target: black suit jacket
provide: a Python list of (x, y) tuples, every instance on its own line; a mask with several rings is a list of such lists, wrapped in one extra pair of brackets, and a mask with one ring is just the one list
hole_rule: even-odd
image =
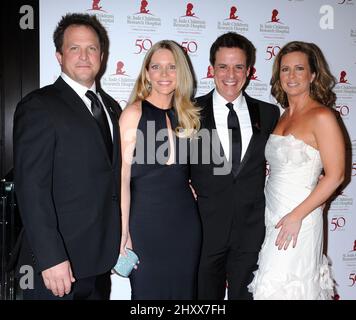
[(114, 265), (118, 256), (120, 236), (120, 178), (121, 162), (119, 140), (118, 118), (122, 110), (116, 102), (101, 90), (101, 97), (110, 115), (113, 126), (113, 160), (109, 158), (99, 127), (82, 100), (60, 76), (55, 83), (30, 93), (17, 106), (14, 118), (14, 179), (19, 208), (27, 239), (34, 256), (36, 270), (41, 271), (69, 259), (75, 278), (82, 278), (105, 273)]
[[(193, 140), (191, 162), (191, 176), (192, 184), (198, 196), (198, 204), (203, 225), (204, 244), (210, 247), (221, 247), (232, 241), (238, 244), (242, 251), (259, 251), (264, 237), (264, 218), (265, 200), (264, 195), (265, 173), (265, 158), (264, 153), (265, 145), (279, 118), (279, 112), (278, 107), (250, 97), (244, 92), (250, 116), (253, 134), (245, 154), (241, 161), (237, 176), (234, 178), (230, 170), (225, 174), (217, 174), (216, 169), (222, 166), (211, 162), (205, 164), (201, 155), (209, 153), (212, 160), (220, 151), (226, 165), (227, 161), (223, 153), (220, 140), (211, 139), (209, 147), (201, 142), (204, 140), (199, 137)], [(216, 128), (213, 112), (213, 90), (207, 95), (197, 98), (197, 104), (202, 108), (201, 115), (201, 129), (211, 132)]]

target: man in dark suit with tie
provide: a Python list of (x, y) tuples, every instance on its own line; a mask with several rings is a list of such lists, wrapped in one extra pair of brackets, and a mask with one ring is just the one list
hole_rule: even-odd
[(54, 33), (54, 39), (57, 59), (61, 67), (62, 73), (55, 83), (30, 93), (17, 106), (14, 118), (14, 162), (15, 186), (19, 208), (25, 231), (23, 242), (23, 250), (28, 246), (31, 252), (31, 261), (22, 258), (27, 254), (20, 254), (20, 264), (31, 264), (34, 269), (34, 289), (24, 289), (24, 299), (109, 299), (110, 290), (110, 271), (117, 259), (119, 252), (120, 230), (120, 210), (119, 206), (121, 158), (120, 154), (118, 120), (121, 110), (117, 102), (96, 86), (95, 79), (100, 69), (104, 54), (107, 50), (108, 40), (105, 29), (95, 17), (85, 14), (68, 14), (61, 19)]
[[(257, 267), (258, 253), (264, 238), (264, 209), (265, 205), (264, 188), (266, 165), (264, 154), (265, 144), (279, 117), (279, 109), (275, 106), (252, 98), (244, 92), (255, 61), (255, 49), (252, 43), (241, 35), (231, 32), (220, 36), (212, 45), (210, 51), (210, 62), (213, 69), (215, 89), (204, 96), (198, 98), (197, 102), (201, 109), (201, 129), (197, 139), (193, 139), (191, 166), (191, 181), (196, 193), (203, 227), (203, 241), (198, 281), (198, 299), (223, 299), (228, 285), (228, 299), (251, 299), (252, 295), (248, 291), (247, 287), (253, 278), (253, 272)], [(204, 139), (204, 133), (209, 133), (210, 139)]]

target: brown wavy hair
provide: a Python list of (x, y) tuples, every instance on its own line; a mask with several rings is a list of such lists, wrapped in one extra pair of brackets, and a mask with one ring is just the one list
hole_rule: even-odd
[(331, 73), (327, 62), (321, 50), (316, 44), (298, 41), (292, 41), (283, 46), (278, 53), (274, 61), (272, 72), (272, 77), (270, 83), (272, 87), (271, 89), (271, 93), (284, 109), (289, 106), (287, 95), (282, 88), (280, 81), (280, 70), (282, 57), (288, 53), (297, 52), (301, 52), (307, 55), (309, 65), (311, 72), (315, 74), (315, 77), (310, 86), (310, 97), (322, 104), (329, 107), (333, 108), (336, 100), (336, 95), (332, 90), (337, 82)]

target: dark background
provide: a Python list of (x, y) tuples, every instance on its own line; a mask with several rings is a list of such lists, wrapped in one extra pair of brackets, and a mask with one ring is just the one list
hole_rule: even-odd
[[(11, 181), (11, 170), (13, 166), (12, 141), (13, 115), (17, 104), (26, 94), (39, 87), (39, 0), (11, 0), (2, 3), (0, 13), (1, 28), (0, 33), (0, 116), (0, 172), (1, 178), (8, 177)], [(25, 15), (20, 12), (20, 8), (24, 5), (28, 5), (33, 8), (34, 18), (34, 28), (22, 30), (19, 24), (21, 17)]]

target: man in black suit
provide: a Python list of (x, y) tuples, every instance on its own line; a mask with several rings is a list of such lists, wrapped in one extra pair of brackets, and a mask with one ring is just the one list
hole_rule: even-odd
[(61, 67), (62, 73), (55, 83), (30, 93), (17, 106), (14, 118), (14, 153), (15, 185), (19, 208), (25, 231), (23, 251), (27, 245), (30, 249), (33, 262), (20, 259), (21, 264), (31, 264), (34, 268), (34, 289), (24, 289), (24, 299), (108, 299), (110, 292), (110, 271), (117, 259), (119, 252), (120, 230), (120, 211), (119, 207), (121, 159), (120, 155), (118, 121), (121, 111), (117, 102), (101, 90), (97, 90), (95, 79), (100, 69), (104, 53), (107, 49), (108, 41), (105, 29), (94, 16), (83, 14), (68, 14), (61, 19), (54, 33), (57, 59)]
[[(264, 209), (265, 205), (264, 188), (266, 165), (264, 154), (265, 144), (279, 117), (279, 109), (275, 106), (252, 98), (244, 92), (255, 61), (255, 49), (252, 43), (241, 35), (231, 32), (218, 37), (210, 49), (210, 58), (216, 89), (196, 100), (201, 109), (201, 121), (202, 125), (199, 136), (194, 140), (191, 169), (191, 180), (196, 193), (203, 227), (203, 240), (198, 283), (198, 299), (223, 299), (228, 285), (228, 299), (251, 299), (252, 295), (248, 291), (247, 287), (253, 278), (253, 272), (257, 267), (258, 253), (264, 238)], [(204, 132), (209, 134), (210, 139), (206, 139)]]

